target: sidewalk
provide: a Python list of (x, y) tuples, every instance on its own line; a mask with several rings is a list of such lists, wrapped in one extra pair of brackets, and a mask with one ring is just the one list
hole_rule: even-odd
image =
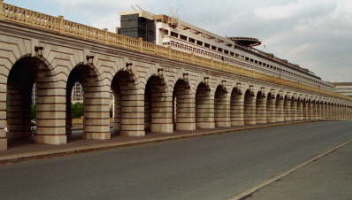
[(106, 140), (102, 141), (98, 140), (85, 140), (85, 139), (70, 141), (68, 144), (56, 146), (55, 145), (35, 144), (24, 144), (12, 147), (11, 147), (5, 152), (0, 152), (0, 164), (16, 162), (31, 159), (36, 159), (49, 157), (60, 156), (81, 152), (85, 152), (104, 149), (142, 144), (165, 141), (170, 140), (181, 139), (193, 137), (197, 137), (209, 135), (220, 134), (235, 132), (242, 130), (246, 130), (288, 125), (297, 124), (307, 123), (311, 123), (312, 121), (299, 121), (295, 122), (286, 122), (269, 124), (237, 127), (217, 129), (205, 130), (199, 130), (191, 132), (176, 132), (172, 134), (156, 134), (158, 133), (148, 134), (143, 137), (138, 137), (118, 136), (114, 137), (110, 140)]
[(282, 179), (263, 188), (245, 200), (282, 200), (280, 199), (289, 200), (352, 200), (352, 143), (349, 143), (336, 151), (321, 159), (305, 167)]

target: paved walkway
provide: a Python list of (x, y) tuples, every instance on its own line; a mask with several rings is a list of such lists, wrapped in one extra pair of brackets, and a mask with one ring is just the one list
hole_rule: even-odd
[(44, 157), (49, 157), (75, 153), (80, 152), (84, 152), (117, 147), (124, 146), (143, 144), (147, 143), (164, 141), (169, 140), (203, 136), (207, 135), (220, 134), (237, 131), (244, 130), (263, 128), (275, 126), (282, 126), (290, 124), (313, 123), (311, 122), (291, 122), (287, 123), (283, 122), (284, 123), (275, 123), (262, 125), (246, 126), (228, 128), (205, 130), (198, 130), (195, 132), (183, 132), (179, 131), (172, 134), (156, 134), (158, 133), (148, 134), (143, 137), (136, 137), (118, 136), (114, 137), (110, 140), (98, 141), (100, 140), (87, 140), (83, 139), (70, 141), (68, 144), (56, 146), (55, 145), (35, 144), (30, 144), (30, 143), (13, 146), (9, 148), (7, 152), (0, 152), (0, 163), (8, 163), (15, 162), (28, 159), (32, 159)]
[(299, 170), (277, 182), (270, 185), (253, 194), (253, 196), (245, 200), (352, 200), (352, 144), (350, 143), (333, 153)]

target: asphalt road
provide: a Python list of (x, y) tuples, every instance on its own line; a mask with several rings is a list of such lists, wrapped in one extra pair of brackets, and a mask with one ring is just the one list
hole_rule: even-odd
[(93, 199), (156, 200), (223, 200), (250, 188), (273, 176), (285, 171), (315, 155), (346, 141), (352, 139), (352, 122), (321, 122), (315, 123), (269, 128), (258, 130), (243, 131), (235, 134), (227, 134), (164, 142), (131, 147), (124, 147), (111, 150), (94, 152), (44, 160), (31, 161), (0, 167), (0, 199), (9, 200), (50, 200), (88, 200)]

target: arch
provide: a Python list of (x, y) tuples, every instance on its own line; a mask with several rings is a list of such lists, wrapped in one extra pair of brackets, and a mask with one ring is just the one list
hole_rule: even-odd
[(201, 129), (208, 128), (213, 128), (215, 127), (214, 116), (214, 104), (212, 99), (211, 98), (211, 91), (208, 85), (203, 82), (202, 82), (197, 86), (196, 95), (196, 127)]
[(214, 99), (214, 113), (215, 127), (230, 127), (230, 118), (229, 114), (230, 114), (228, 93), (226, 89), (226, 88), (221, 85), (219, 85), (216, 89)]
[[(104, 89), (103, 83), (99, 79), (98, 74), (94, 66), (86, 64), (80, 63), (73, 68), (70, 73), (67, 80), (66, 93), (66, 133), (69, 139), (81, 139), (83, 135), (86, 139), (108, 139), (111, 137), (110, 130), (110, 122), (109, 111), (110, 103), (112, 98), (111, 96), (110, 89)], [(71, 110), (72, 102), (72, 91), (73, 87), (77, 82), (81, 84), (83, 91), (83, 134), (74, 134), (72, 133), (78, 131), (73, 131)]]
[[(58, 110), (62, 102), (59, 96), (63, 96), (63, 89), (59, 88), (51, 67), (43, 57), (33, 57), (28, 55), (17, 60), (10, 70), (8, 76), (6, 86), (7, 93), (5, 105), (7, 105), (6, 117), (6, 121), (9, 132), (8, 135), (9, 144), (19, 141), (33, 142), (51, 144), (61, 144), (66, 143), (65, 131), (62, 125), (65, 119), (52, 114), (54, 112)], [(31, 110), (36, 112), (35, 121), (31, 121)]]
[(195, 116), (195, 104), (194, 100), (189, 83), (189, 82), (182, 79), (178, 79), (175, 84), (174, 86), (173, 93), (173, 117), (174, 129), (180, 131), (192, 131), (196, 129)]
[(113, 100), (112, 99), (111, 105), (113, 122), (112, 129), (112, 134), (115, 135), (140, 136), (145, 135), (144, 126), (144, 101), (143, 95), (138, 88), (133, 74), (128, 71), (124, 70), (119, 70), (114, 76), (111, 82), (111, 88)]
[(267, 99), (265, 93), (262, 91), (258, 91), (258, 92), (256, 96), (256, 123), (259, 124), (266, 124), (267, 122), (267, 112), (266, 114), (267, 108), (266, 110), (267, 103)]
[(244, 101), (244, 124), (247, 125), (255, 125), (256, 123), (256, 97), (254, 92), (249, 89), (245, 92)]
[(241, 90), (237, 88), (233, 88), (232, 93), (231, 91), (230, 110), (231, 126), (243, 126), (244, 124), (244, 102), (244, 98), (243, 94)]
[(167, 86), (162, 76), (152, 75), (148, 80), (145, 87), (144, 100), (144, 108), (145, 130), (148, 134), (150, 132), (157, 133), (173, 133), (172, 112), (172, 96), (167, 89)]

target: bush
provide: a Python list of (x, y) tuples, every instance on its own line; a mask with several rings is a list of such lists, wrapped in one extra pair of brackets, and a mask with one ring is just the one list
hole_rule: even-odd
[(72, 112), (72, 118), (80, 118), (82, 115), (83, 117), (84, 107), (82, 103), (76, 103), (74, 104), (73, 104), (71, 108)]

